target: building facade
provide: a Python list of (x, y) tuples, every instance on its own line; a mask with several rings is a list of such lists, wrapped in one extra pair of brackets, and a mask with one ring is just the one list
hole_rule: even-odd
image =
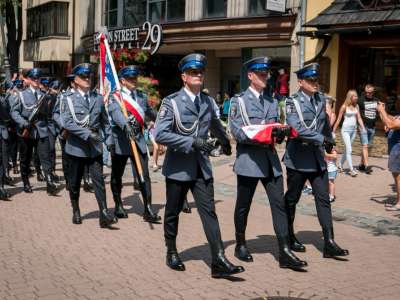
[[(23, 6), (25, 27), (21, 52), (21, 67), (37, 66), (43, 68), (50, 73), (62, 76), (76, 63), (89, 60), (96, 62), (95, 48), (93, 44), (93, 34), (105, 26), (110, 31), (124, 30), (128, 28), (142, 28), (146, 22), (162, 25), (162, 40), (159, 48), (146, 65), (146, 71), (159, 80), (162, 96), (181, 86), (176, 64), (186, 54), (196, 51), (206, 54), (208, 59), (207, 77), (205, 85), (213, 96), (220, 92), (236, 93), (248, 83), (242, 71), (242, 62), (259, 55), (269, 55), (273, 60), (273, 69), (284, 67), (289, 72), (292, 64), (291, 57), (293, 32), (298, 14), (299, 0), (274, 1), (285, 5), (284, 9), (280, 12), (267, 9), (268, 0), (111, 0), (85, 1), (67, 0), (59, 1), (23, 0)], [(141, 30), (139, 39), (147, 38)], [(121, 47), (131, 47), (125, 44)]]

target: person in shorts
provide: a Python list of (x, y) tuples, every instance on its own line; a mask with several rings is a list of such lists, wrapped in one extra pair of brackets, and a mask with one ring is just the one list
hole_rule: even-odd
[(375, 87), (371, 84), (366, 84), (364, 92), (358, 99), (358, 104), (362, 119), (365, 126), (365, 130), (360, 130), (360, 141), (362, 145), (362, 153), (361, 162), (359, 166), (359, 171), (363, 171), (368, 174), (371, 174), (372, 170), (368, 163), (369, 149), (372, 145), (375, 132), (375, 127), (377, 116), (377, 105), (379, 100), (374, 96), (375, 91)]

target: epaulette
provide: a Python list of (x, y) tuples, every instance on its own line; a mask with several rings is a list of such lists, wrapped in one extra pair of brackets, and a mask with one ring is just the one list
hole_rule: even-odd
[(179, 94), (179, 92), (175, 92), (175, 93), (169, 95), (164, 98), (166, 99), (172, 99), (178, 96)]
[(67, 90), (63, 93), (61, 94), (64, 96), (69, 96), (73, 95), (73, 92), (71, 90)]
[(139, 90), (137, 89), (136, 91), (138, 96), (145, 97), (147, 97), (147, 93), (143, 92), (145, 91)]
[(242, 97), (245, 93), (243, 90), (242, 92), (235, 94), (234, 97)]

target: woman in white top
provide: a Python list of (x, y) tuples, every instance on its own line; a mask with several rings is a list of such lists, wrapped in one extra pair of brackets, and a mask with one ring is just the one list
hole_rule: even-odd
[(344, 120), (342, 125), (341, 132), (342, 138), (345, 145), (345, 155), (342, 155), (340, 163), (338, 169), (342, 172), (343, 164), (347, 160), (350, 170), (350, 175), (353, 177), (357, 176), (357, 172), (354, 170), (352, 162), (352, 143), (356, 135), (358, 125), (360, 126), (361, 130), (365, 130), (365, 128), (362, 120), (357, 102), (358, 98), (357, 92), (354, 90), (349, 90), (347, 93), (346, 99), (344, 103), (340, 109), (338, 117), (335, 124), (333, 128), (333, 132), (335, 132), (344, 116)]

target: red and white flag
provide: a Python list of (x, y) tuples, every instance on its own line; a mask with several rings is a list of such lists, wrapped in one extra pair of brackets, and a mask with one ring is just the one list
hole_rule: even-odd
[[(269, 124), (251, 125), (242, 127), (242, 129), (248, 138), (255, 142), (269, 144), (274, 144), (274, 137), (272, 136), (272, 132), (274, 128), (286, 128), (287, 126), (280, 123), (271, 123)], [(292, 127), (291, 130), (291, 134), (289, 138), (294, 138), (298, 136), (298, 134)]]

